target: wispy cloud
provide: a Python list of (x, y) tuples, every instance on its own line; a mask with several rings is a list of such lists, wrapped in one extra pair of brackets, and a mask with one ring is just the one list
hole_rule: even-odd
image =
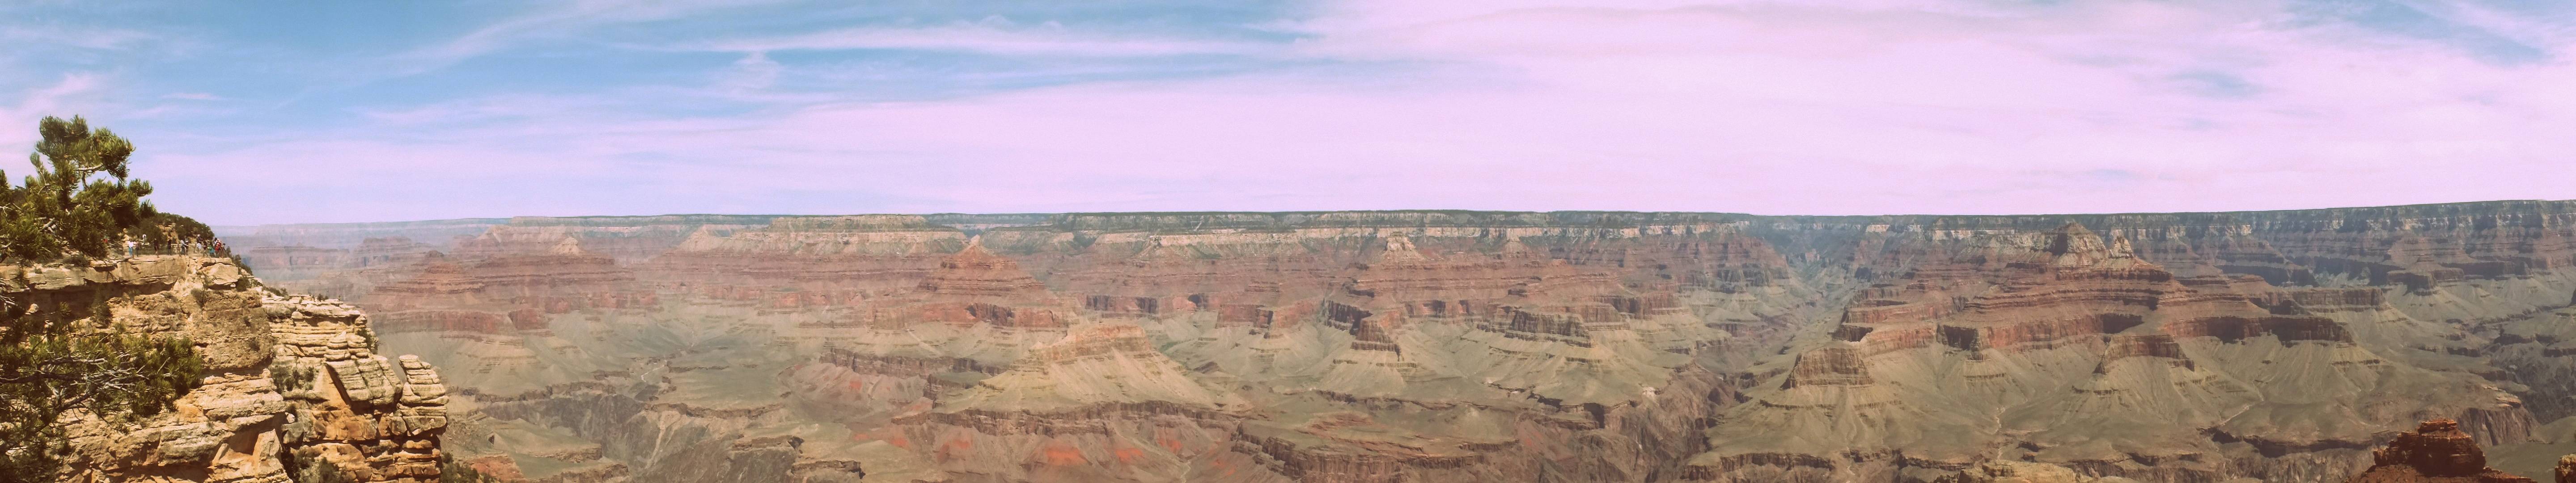
[(1033, 28), (1013, 28), (980, 23), (945, 27), (875, 27), (842, 29), (788, 36), (736, 39), (680, 44), (676, 49), (739, 52), (762, 52), (812, 50), (893, 50), (961, 52), (1000, 55), (1126, 57), (1207, 54), (1244, 54), (1280, 51), (1277, 45), (1269, 43), (1112, 34), (1071, 30), (1059, 25), (1044, 25)]
[(444, 68), (465, 60), (504, 49), (519, 43), (542, 38), (558, 38), (605, 26), (673, 19), (710, 11), (777, 3), (782, 0), (716, 0), (696, 2), (677, 2), (657, 0), (570, 0), (558, 2), (481, 26), (447, 41), (418, 48), (395, 57), (401, 64), (399, 73), (407, 75)]
[(0, 39), (21, 46), (59, 46), (100, 50), (119, 50), (132, 48), (161, 38), (161, 36), (140, 30), (126, 28), (73, 26), (57, 24), (17, 24), (13, 25), (0, 25)]
[(47, 86), (30, 90), (23, 94), (14, 105), (0, 106), (0, 149), (11, 149), (31, 145), (38, 137), (33, 127), (38, 119), (48, 116), (72, 116), (69, 110), (86, 105), (81, 98), (96, 94), (102, 87), (103, 80), (100, 75), (89, 73), (71, 73), (63, 75), (57, 82)]
[(2566, 44), (2571, 38), (2567, 19), (2576, 17), (2576, 10), (2564, 5), (2551, 6), (2544, 2), (2532, 2), (2519, 8), (2524, 12), (2508, 12), (2476, 0), (2309, 0), (2293, 4), (2293, 9), (2312, 21), (2345, 23), (2352, 26), (2444, 45), (2483, 59), (2499, 62), (2531, 62), (2544, 61), (2555, 55), (2554, 48)]
[(734, 70), (725, 74), (719, 83), (722, 88), (732, 92), (742, 92), (767, 88), (775, 84), (783, 69), (783, 65), (771, 59), (762, 51), (753, 51), (733, 64)]
[[(582, 2), (536, 9), (394, 57), (444, 77), (350, 90), (304, 126), (153, 151), (167, 205), (222, 223), (698, 211), (833, 212), (1411, 208), (1719, 210), (1772, 213), (2007, 212), (2225, 210), (2521, 198), (2573, 198), (2575, 140), (2553, 130), (2576, 123), (2576, 68), (2564, 59), (2573, 17), (2495, 3), (2376, 0), (1997, 2), (1970, 0), (1779, 1), (1509, 0), (1502, 2), (1322, 2), (1210, 26), (1012, 13), (1023, 22), (973, 21), (995, 5), (956, 4), (940, 19), (702, 18), (718, 7)], [(217, 92), (248, 99), (237, 87), (172, 87), (146, 92)], [(2394, 5), (2405, 15), (2355, 14)]]

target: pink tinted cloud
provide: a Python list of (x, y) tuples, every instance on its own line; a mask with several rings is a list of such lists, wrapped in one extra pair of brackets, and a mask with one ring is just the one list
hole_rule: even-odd
[[(2106, 2), (2045, 6), (1910, 1), (1824, 7), (1758, 2), (1701, 4), (1350, 2), (1331, 5), (1317, 18), (1275, 26), (1309, 37), (1275, 55), (1387, 66), (1368, 71), (1287, 71), (1211, 78), (1095, 83), (921, 102), (814, 104), (731, 119), (660, 119), (582, 114), (539, 115), (502, 133), (428, 146), (350, 145), (414, 163), (357, 177), (419, 179), (413, 168), (472, 179), (487, 162), (517, 163), (520, 176), (568, 176), (629, 165), (603, 159), (644, 154), (680, 161), (658, 166), (664, 182), (625, 195), (769, 212), (1396, 209), (1404, 208), (1709, 210), (1785, 214), (1982, 213), (2241, 210), (2526, 198), (2574, 198), (2576, 139), (2562, 133), (2576, 122), (2576, 69), (2558, 61), (2501, 66), (2439, 44), (2293, 18), (2282, 4), (2263, 2)], [(777, 192), (859, 192), (883, 200), (855, 207), (805, 203)], [(460, 198), (406, 217), (516, 215)], [(492, 158), (443, 168), (441, 152)], [(214, 158), (298, 155), (256, 147)]]
[(850, 50), (855, 49), (974, 52), (986, 54), (1091, 57), (1165, 56), (1199, 54), (1242, 54), (1274, 50), (1267, 46), (1253, 43), (1124, 36), (1070, 31), (1059, 25), (1042, 25), (1031, 27), (979, 23), (975, 24), (902, 28), (868, 27), (834, 30), (796, 35), (680, 45), (680, 50), (700, 50), (754, 52), (806, 50)]
[[(1413, 72), (1411, 82), (1255, 75), (1182, 83), (1073, 87), (929, 104), (826, 106), (778, 121), (781, 144), (833, 138), (932, 153), (981, 169), (973, 181), (918, 186), (916, 197), (951, 199), (962, 210), (1407, 208), (1672, 209), (1802, 213), (2150, 211), (2259, 209), (2530, 197), (2567, 198), (2575, 190), (2549, 180), (2576, 173), (2558, 155), (2575, 144), (2547, 133), (2576, 115), (2562, 88), (2572, 71), (2563, 64), (2504, 66), (2485, 63), (2443, 46), (2402, 42), (2343, 27), (2293, 27), (2280, 9), (2135, 3), (1993, 11), (1816, 8), (1776, 5), (1621, 9), (1580, 6), (1420, 15), (1399, 21), (1320, 21), (1308, 55), (1434, 62), (1444, 68)], [(2188, 80), (2194, 73), (2238, 79), (2244, 92), (2220, 95)], [(1143, 199), (1110, 197), (1149, 187), (1185, 194)]]
[(103, 80), (99, 75), (88, 73), (69, 73), (49, 85), (30, 89), (11, 105), (0, 105), (0, 119), (18, 122), (0, 132), (0, 146), (11, 150), (29, 147), (40, 138), (33, 126), (37, 120), (47, 116), (70, 117), (62, 112), (95, 104), (93, 99), (102, 88)]

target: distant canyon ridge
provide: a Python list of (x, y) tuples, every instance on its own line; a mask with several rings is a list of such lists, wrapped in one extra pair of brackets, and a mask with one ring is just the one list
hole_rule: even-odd
[(2576, 201), (2509, 201), (2266, 212), (2089, 215), (1808, 217), (1706, 213), (1445, 211), (557, 217), (216, 228), (265, 284), (351, 303), (368, 315), (385, 354), (413, 354), (438, 368), (447, 395), (443, 455), (513, 482), (1605, 482), (2346, 481), (2374, 466), (2374, 450), (2394, 443), (2483, 447), (2487, 467), (2547, 482), (2576, 438)]

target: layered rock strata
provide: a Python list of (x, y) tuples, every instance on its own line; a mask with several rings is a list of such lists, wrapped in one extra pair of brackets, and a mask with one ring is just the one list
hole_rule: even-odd
[(78, 410), (65, 416), (74, 452), (62, 481), (186, 481), (282, 483), (328, 477), (355, 482), (433, 482), (440, 478), (440, 438), (446, 426), (446, 390), (436, 369), (412, 356), (382, 357), (365, 316), (347, 303), (269, 294), (260, 282), (227, 259), (179, 256), (139, 256), (80, 265), (0, 266), (0, 298), (37, 307), (29, 316), (85, 316), (85, 326), (193, 340), (206, 368), (199, 385), (180, 396), (175, 410), (135, 421), (107, 421)]
[[(2049, 481), (2343, 481), (2375, 463), (2369, 451), (2428, 418), (2453, 418), (2470, 441), (2529, 454), (2564, 439), (2556, 422), (2576, 411), (2575, 319), (2576, 203), (2499, 202), (2278, 212), (2037, 216), (1777, 217), (1703, 213), (1370, 212), (522, 218), (461, 238), (369, 231), (369, 237), (408, 236), (439, 252), (320, 272), (382, 278), (354, 300), (384, 320), (387, 343), (448, 369), (458, 415), (445, 451), (528, 481)], [(380, 241), (381, 253), (420, 248)]]

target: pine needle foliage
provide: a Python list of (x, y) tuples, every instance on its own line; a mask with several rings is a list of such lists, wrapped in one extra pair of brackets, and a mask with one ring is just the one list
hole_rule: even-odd
[[(0, 253), (22, 261), (54, 261), (72, 253), (92, 257), (107, 256), (113, 238), (159, 213), (144, 197), (153, 192), (150, 183), (128, 177), (134, 145), (104, 128), (92, 130), (84, 119), (77, 116), (68, 121), (53, 116), (42, 119), (39, 128), (41, 139), (29, 157), (33, 172), (14, 185), (0, 182)], [(0, 170), (0, 180), (7, 180), (6, 172)]]

